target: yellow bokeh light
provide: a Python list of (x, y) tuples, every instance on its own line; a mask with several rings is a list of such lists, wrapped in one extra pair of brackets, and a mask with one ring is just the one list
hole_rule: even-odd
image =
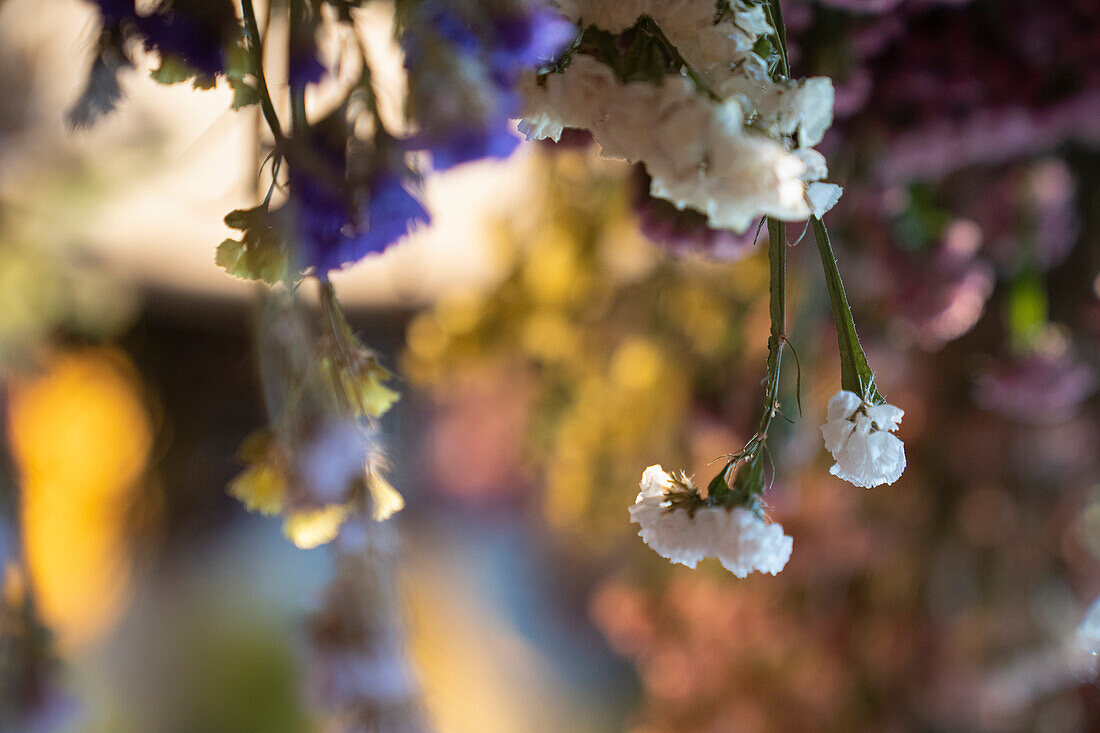
[(131, 364), (122, 353), (102, 348), (60, 354), (47, 362), (42, 373), (33, 379), (15, 381), (10, 388), (10, 432), (13, 456), (22, 482), (22, 520), (28, 569), (44, 621), (55, 631), (62, 650), (72, 650), (99, 636), (118, 616), (128, 588), (128, 565), (124, 543), (124, 519), (128, 502), (145, 471), (151, 444), (151, 423), (141, 399)]
[(617, 384), (628, 390), (640, 391), (649, 389), (658, 383), (663, 369), (663, 358), (659, 347), (654, 341), (641, 337), (630, 337), (623, 342), (614, 353), (611, 366), (611, 378)]
[(527, 260), (523, 272), (524, 282), (533, 300), (537, 302), (552, 305), (567, 302), (571, 295), (575, 294), (580, 276), (575, 243), (568, 232), (557, 226), (547, 226), (540, 233)]

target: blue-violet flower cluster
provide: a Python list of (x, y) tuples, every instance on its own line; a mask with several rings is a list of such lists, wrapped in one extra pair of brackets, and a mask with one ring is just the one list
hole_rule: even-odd
[(463, 163), (483, 158), (508, 158), (520, 141), (512, 131), (511, 119), (521, 115), (522, 105), (516, 87), (522, 73), (551, 62), (577, 34), (576, 26), (541, 4), (516, 0), (500, 3), (424, 0), (413, 5), (401, 38), (410, 84), (410, 110), (419, 130), (409, 142), (410, 149), (429, 151), (435, 170), (447, 170)]

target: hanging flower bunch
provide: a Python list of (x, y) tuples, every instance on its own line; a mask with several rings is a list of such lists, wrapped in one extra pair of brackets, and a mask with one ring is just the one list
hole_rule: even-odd
[(706, 214), (711, 226), (743, 232), (762, 214), (784, 221), (801, 221), (829, 210), (841, 196), (840, 186), (821, 182), (828, 174), (825, 157), (814, 150), (832, 121), (833, 85), (827, 77), (793, 80), (787, 72), (785, 51), (775, 27), (777, 7), (739, 1), (715, 3), (708, 0), (676, 2), (628, 2), (565, 0), (560, 9), (584, 30), (559, 63), (527, 79), (525, 119), (520, 128), (531, 139), (559, 139), (564, 128), (588, 129), (607, 157), (643, 162), (651, 178), (651, 195)]
[(651, 466), (644, 471), (636, 503), (630, 509), (632, 521), (640, 526), (639, 534), (653, 549), (673, 562), (694, 568), (699, 560), (709, 557), (717, 557), (725, 568), (738, 577), (746, 577), (750, 572), (757, 571), (774, 575), (783, 569), (791, 553), (793, 541), (778, 524), (765, 523), (758, 510), (742, 506), (708, 505), (687, 475), (672, 477), (659, 466)]
[[(333, 541), (344, 521), (365, 506), (374, 520), (384, 520), (404, 506), (403, 500), (384, 477), (385, 460), (376, 423), (400, 397), (384, 383), (391, 377), (372, 352), (357, 340), (334, 304), (330, 285), (324, 289), (323, 306), (331, 319), (315, 334), (307, 310), (286, 292), (272, 293), (265, 303), (259, 343), (266, 369), (265, 396), (272, 419), (272, 428), (255, 433), (241, 446), (240, 457), (249, 467), (229, 485), (229, 492), (253, 511), (284, 517), (284, 532), (298, 546), (307, 548)], [(317, 361), (308, 357), (319, 353)]]
[[(283, 517), (285, 534), (303, 549), (332, 542), (337, 571), (314, 636), (320, 704), (340, 720), (375, 729), (410, 729), (417, 707), (413, 678), (400, 690), (382, 696), (368, 668), (378, 653), (400, 660), (402, 649), (396, 599), (376, 608), (392, 566), (392, 552), (374, 553), (380, 523), (405, 505), (401, 495), (387, 482), (378, 421), (399, 398), (376, 354), (358, 339), (347, 321), (328, 275), (385, 250), (431, 220), (420, 196), (424, 160), (436, 171), (486, 157), (507, 157), (520, 141), (509, 121), (521, 113), (517, 85), (521, 75), (553, 61), (575, 34), (575, 26), (535, 0), (403, 0), (395, 5), (396, 34), (405, 54), (409, 90), (405, 123), (386, 122), (379, 112), (370, 59), (357, 17), (364, 0), (300, 0), (268, 5), (266, 21), (258, 17), (252, 0), (240, 2), (241, 17), (230, 0), (166, 0), (140, 6), (132, 0), (98, 0), (99, 33), (87, 87), (68, 114), (73, 128), (87, 126), (115, 107), (121, 99), (120, 74), (154, 56), (153, 80), (166, 84), (186, 82), (207, 90), (223, 79), (233, 90), (234, 110), (258, 106), (267, 127), (269, 151), (260, 172), (270, 176), (255, 205), (230, 212), (224, 223), (240, 234), (219, 244), (214, 261), (230, 275), (267, 284), (258, 331), (259, 363), (270, 424), (246, 440), (239, 454), (246, 467), (228, 488), (249, 510)], [(286, 83), (270, 83), (269, 34), (278, 13), (285, 26)], [(321, 114), (307, 103), (307, 89), (329, 77), (339, 92)], [(307, 279), (318, 287), (320, 309), (309, 308), (298, 295)], [(337, 38), (335, 63), (327, 66), (317, 42)]]
[[(254, 511), (285, 514), (288, 534), (304, 546), (330, 541), (350, 511), (355, 488), (365, 482), (379, 520), (401, 506), (399, 495), (381, 478), (382, 462), (373, 424), (398, 398), (384, 383), (390, 376), (371, 351), (357, 340), (344, 317), (327, 274), (388, 248), (431, 219), (420, 199), (419, 151), (427, 151), (432, 169), (445, 170), (467, 161), (509, 155), (520, 141), (509, 122), (521, 112), (516, 86), (522, 74), (552, 61), (576, 33), (573, 25), (545, 6), (529, 1), (443, 3), (436, 0), (400, 2), (395, 14), (409, 78), (408, 126), (390, 130), (378, 112), (369, 58), (356, 19), (358, 3), (296, 0), (285, 9), (289, 23), (286, 49), (289, 120), (280, 119), (269, 87), (263, 29), (250, 0), (244, 0), (240, 19), (229, 0), (168, 0), (140, 9), (130, 0), (97, 1), (101, 24), (96, 54), (85, 91), (69, 113), (73, 126), (87, 125), (114, 107), (121, 97), (118, 74), (137, 65), (139, 50), (156, 56), (155, 81), (171, 84), (190, 80), (198, 88), (211, 88), (223, 77), (234, 90), (234, 110), (258, 105), (267, 124), (271, 150), (265, 165), (271, 179), (259, 205), (230, 212), (225, 223), (240, 234), (219, 244), (215, 261), (231, 275), (295, 291), (305, 278), (318, 281), (323, 308), (319, 319), (288, 293), (270, 301), (260, 329), (262, 371), (273, 427), (249, 439), (240, 452), (249, 467), (233, 484), (230, 491)], [(306, 106), (306, 87), (352, 69), (341, 96), (322, 117)], [(343, 41), (332, 69), (322, 63), (318, 43), (322, 28)]]
[(810, 219), (822, 258), (838, 332), (843, 388), (831, 401), (823, 436), (836, 462), (832, 473), (861, 487), (894, 483), (905, 467), (904, 446), (894, 434), (904, 412), (884, 403), (860, 346), (829, 238), (819, 217), (839, 201), (841, 187), (821, 181), (828, 174), (825, 157), (813, 149), (832, 122), (833, 87), (829, 78), (792, 79), (779, 2), (622, 2), (562, 0), (559, 9), (583, 30), (559, 62), (528, 78), (526, 115), (520, 129), (531, 139), (559, 140), (565, 127), (587, 129), (605, 156), (643, 163), (650, 178), (650, 195), (706, 215), (709, 227), (745, 232), (756, 219), (766, 216), (769, 228), (771, 329), (763, 411), (757, 432), (741, 450), (730, 454), (723, 469), (701, 493), (686, 475), (673, 480), (658, 467), (647, 468), (631, 515), (644, 541), (669, 560), (691, 566), (704, 557), (718, 557), (725, 567), (741, 577), (754, 570), (775, 573), (782, 569), (791, 552), (791, 539), (765, 520), (763, 464), (769, 429), (779, 410), (780, 369), (785, 345), (785, 222)]
[[(221, 75), (235, 89), (234, 109), (258, 105), (270, 131), (269, 183), (259, 205), (229, 213), (225, 224), (241, 233), (218, 246), (215, 260), (231, 275), (273, 285), (260, 326), (261, 367), (272, 426), (248, 439), (240, 454), (248, 466), (229, 490), (252, 510), (283, 515), (287, 534), (303, 548), (329, 542), (363, 518), (384, 519), (404, 503), (385, 479), (376, 423), (397, 398), (374, 354), (355, 337), (340, 307), (328, 274), (388, 248), (431, 218), (418, 196), (423, 162), (442, 172), (474, 159), (507, 157), (519, 143), (510, 121), (521, 116), (520, 130), (530, 139), (560, 139), (566, 127), (587, 130), (606, 156), (643, 164), (651, 195), (705, 217), (708, 228), (745, 232), (762, 216), (768, 221), (771, 323), (762, 413), (755, 433), (701, 491), (686, 474), (673, 478), (657, 465), (646, 470), (631, 515), (644, 541), (669, 560), (690, 566), (714, 556), (735, 575), (782, 571), (792, 551), (792, 539), (766, 517), (764, 465), (770, 426), (777, 415), (785, 335), (786, 222), (809, 219), (821, 254), (838, 333), (842, 390), (831, 400), (823, 437), (836, 462), (832, 474), (867, 488), (896, 481), (905, 467), (904, 447), (895, 434), (903, 411), (885, 404), (861, 349), (827, 232), (818, 218), (838, 202), (841, 187), (822, 181), (829, 174), (824, 156), (814, 150), (833, 120), (833, 85), (825, 76), (799, 80), (791, 75), (779, 2), (687, 0), (675, 3), (560, 0), (553, 9), (527, 0), (403, 0), (394, 10), (408, 78), (407, 129), (390, 129), (379, 113), (369, 58), (353, 12), (357, 3), (293, 0), (287, 5), (288, 120), (280, 119), (265, 73), (264, 33), (250, 0), (243, 0), (240, 20), (227, 0), (166, 0), (140, 13), (133, 2), (98, 2), (103, 28), (87, 88), (69, 116), (75, 126), (87, 124), (119, 101), (118, 72), (132, 65), (137, 47), (158, 55), (157, 81), (211, 87)], [(357, 75), (323, 117), (306, 108), (306, 88), (330, 73), (319, 57), (316, 41), (321, 25), (346, 40), (335, 68), (357, 70)], [(320, 316), (300, 304), (296, 288), (309, 277), (319, 283)]]

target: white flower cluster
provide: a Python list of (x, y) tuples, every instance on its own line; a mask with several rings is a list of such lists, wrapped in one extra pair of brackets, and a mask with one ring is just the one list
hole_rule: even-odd
[(778, 524), (765, 522), (749, 509), (741, 507), (728, 508), (699, 506), (692, 511), (681, 507), (673, 507), (666, 494), (675, 488), (672, 477), (658, 465), (647, 468), (643, 474), (635, 504), (630, 507), (631, 521), (641, 526), (638, 535), (659, 554), (673, 562), (694, 568), (699, 560), (715, 556), (727, 570), (742, 578), (754, 571), (776, 574), (784, 568), (791, 554), (793, 541)]
[(721, 80), (731, 66), (751, 51), (759, 36), (773, 33), (773, 29), (767, 19), (762, 5), (755, 5), (734, 0), (731, 4), (733, 18), (714, 24), (715, 4), (712, 0), (558, 0), (557, 5), (562, 14), (584, 27), (591, 25), (612, 33), (619, 33), (633, 26), (640, 17), (649, 16), (655, 20), (665, 35), (692, 67), (712, 81)]
[(899, 428), (904, 411), (890, 404), (872, 405), (853, 392), (841, 390), (830, 399), (827, 409), (827, 421), (821, 428), (826, 448), (837, 462), (829, 469), (832, 474), (857, 486), (868, 488), (893, 483), (903, 474), (906, 464), (903, 442), (891, 433)]
[(679, 74), (667, 74), (659, 85), (643, 81), (622, 82), (609, 67), (591, 56), (576, 54), (562, 73), (545, 76), (542, 87), (529, 77), (525, 85), (526, 113), (519, 129), (530, 139), (559, 139), (564, 127), (588, 129), (607, 157), (643, 162), (652, 178), (651, 195), (706, 213), (712, 227), (744, 231), (761, 214), (792, 222), (825, 213), (841, 196), (841, 187), (820, 181), (828, 174), (825, 158), (813, 149), (831, 123), (834, 92), (830, 79), (822, 77), (787, 83), (771, 81), (764, 61), (752, 51), (759, 36), (774, 33), (760, 6), (733, 1), (733, 18), (713, 25), (713, 0), (560, 0), (559, 7), (566, 17), (616, 33), (633, 25), (642, 14), (653, 18), (689, 65), (704, 79), (713, 95), (700, 91), (692, 80)]

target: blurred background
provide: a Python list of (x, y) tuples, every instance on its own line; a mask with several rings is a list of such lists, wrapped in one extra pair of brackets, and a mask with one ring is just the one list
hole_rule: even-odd
[[(735, 579), (710, 560), (694, 571), (661, 560), (635, 537), (627, 515), (642, 468), (657, 462), (711, 478), (711, 460), (744, 444), (757, 420), (768, 327), (766, 243), (711, 230), (645, 195), (645, 172), (601, 159), (583, 137), (524, 147), (508, 162), (471, 164), (427, 182), (434, 227), (333, 279), (359, 333), (398, 374), (402, 399), (383, 425), (397, 485), (408, 505), (393, 521), (401, 536), (402, 603), (424, 704), (438, 733), (1100, 730), (1100, 692), (1074, 650), (1073, 631), (1100, 590), (1100, 382), (1100, 9), (1093, 0), (790, 0), (784, 3), (796, 75), (829, 74), (837, 83), (836, 121), (822, 148), (846, 194), (827, 218), (867, 354), (891, 403), (902, 406), (909, 467), (896, 485), (863, 491), (831, 477), (818, 429), (840, 373), (824, 282), (812, 242), (791, 247), (788, 324), (800, 365), (801, 415), (793, 379), (783, 388), (786, 422), (775, 428), (770, 513), (795, 539), (793, 558), (781, 575)], [(275, 520), (248, 514), (225, 493), (242, 439), (265, 421), (253, 349), (256, 290), (214, 267), (214, 246), (228, 235), (221, 217), (255, 195), (259, 119), (228, 111), (231, 90), (159, 86), (139, 73), (126, 77), (123, 108), (90, 131), (70, 133), (62, 115), (80, 91), (93, 37), (91, 5), (77, 0), (0, 0), (0, 351), (6, 443), (0, 565), (22, 541), (27, 571), (4, 574), (2, 632), (30, 634), (19, 613), (32, 595), (58, 658), (0, 656), (41, 713), (24, 729), (102, 732), (317, 730), (303, 693), (305, 620), (332, 572), (326, 551), (294, 549)], [(381, 56), (392, 46), (391, 9), (379, 0), (362, 21)]]

